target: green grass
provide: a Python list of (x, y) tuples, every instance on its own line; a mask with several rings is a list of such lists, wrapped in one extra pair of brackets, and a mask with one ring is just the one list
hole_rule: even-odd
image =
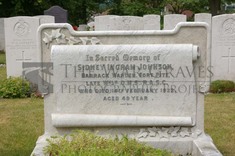
[(211, 94), (206, 97), (205, 104), (205, 131), (212, 137), (214, 142), (217, 147), (222, 153), (223, 155), (228, 156), (234, 156), (235, 154), (235, 93), (228, 93), (224, 94)]
[(0, 64), (6, 64), (6, 58), (5, 53), (0, 52)]
[(6, 78), (7, 77), (6, 72), (6, 67), (0, 67), (0, 80), (2, 80)]
[(0, 99), (0, 156), (18, 156), (16, 155), (24, 156), (22, 155), (29, 156), (32, 151), (35, 145), (35, 143), (38, 137), (43, 134), (44, 125), (43, 116), (43, 100), (34, 98), (28, 98), (24, 99)]
[[(43, 100), (34, 98), (27, 98), (25, 99), (0, 99), (0, 156), (28, 156), (32, 151), (35, 145), (36, 141), (39, 136), (43, 134), (44, 125), (43, 116)], [(226, 156), (233, 156), (235, 152), (235, 111), (235, 93), (227, 93), (225, 94), (211, 94), (206, 96), (205, 101), (205, 129), (206, 133), (210, 135), (218, 149)], [(0, 79), (6, 78), (6, 68), (0, 67)]]

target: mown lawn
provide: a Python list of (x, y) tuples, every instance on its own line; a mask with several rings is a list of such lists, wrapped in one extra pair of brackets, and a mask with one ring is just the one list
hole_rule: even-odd
[(34, 98), (28, 98), (26, 99), (0, 99), (0, 155), (3, 156), (17, 156), (17, 155), (21, 156), (26, 155), (24, 156), (29, 156), (33, 149), (38, 136), (42, 135), (44, 127), (43, 124), (44, 123), (43, 118), (43, 100)]
[(4, 53), (0, 51), (0, 64), (6, 64), (6, 62), (5, 53)]
[[(0, 156), (29, 156), (34, 148), (38, 136), (42, 135), (44, 130), (43, 103), (43, 99), (35, 98), (26, 98), (24, 99), (0, 99)], [(6, 67), (0, 67), (0, 80), (5, 79), (6, 77)]]
[[(43, 134), (44, 125), (43, 116), (43, 99), (35, 98), (27, 98), (25, 99), (0, 99), (0, 156), (28, 156), (32, 151), (35, 145), (36, 141), (39, 136)], [(205, 101), (205, 131), (212, 137), (217, 148), (221, 151), (223, 155), (228, 156), (234, 156), (235, 150), (235, 92), (230, 94), (211, 94), (206, 96)], [(0, 80), (6, 77), (6, 69), (2, 67), (0, 69)]]
[(235, 154), (235, 93), (230, 93), (232, 94), (211, 94), (207, 96), (206, 95), (205, 106), (205, 131), (212, 137), (214, 142), (217, 147), (222, 153), (225, 156), (234, 156)]

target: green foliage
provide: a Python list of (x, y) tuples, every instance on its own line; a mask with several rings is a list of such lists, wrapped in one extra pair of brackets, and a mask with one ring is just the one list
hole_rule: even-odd
[(218, 93), (229, 92), (235, 91), (235, 83), (233, 81), (225, 80), (215, 80), (217, 81), (213, 81), (210, 86), (210, 92), (214, 93)]
[(48, 7), (46, 0), (10, 0), (12, 1), (6, 0), (0, 0), (1, 3), (0, 8), (0, 16), (4, 17), (15, 16), (21, 15), (22, 16), (26, 15), (28, 16), (39, 15), (44, 13), (42, 12), (45, 7)]
[(51, 6), (58, 5), (67, 10), (68, 10), (68, 22), (73, 25), (86, 24), (88, 19), (95, 13), (99, 12), (99, 4), (105, 2), (105, 0), (53, 0), (10, 0), (12, 1), (6, 0), (0, 0), (0, 17), (22, 16), (29, 16), (42, 15), (44, 11), (45, 10), (49, 9)]
[(142, 16), (146, 14), (160, 14), (161, 10), (163, 10), (163, 7), (159, 4), (161, 4), (160, 1), (144, 0), (130, 0), (132, 1), (126, 0), (121, 0), (123, 1), (118, 1), (114, 4), (110, 10), (109, 14), (124, 15), (138, 16)]
[(22, 98), (29, 97), (30, 93), (30, 83), (27, 81), (19, 77), (10, 77), (10, 78), (0, 81), (0, 97), (3, 98)]
[(170, 6), (170, 11), (172, 11), (172, 13), (179, 14), (180, 14), (184, 11), (186, 10), (190, 10), (195, 13), (206, 12), (208, 11), (206, 7), (206, 6), (210, 5), (208, 3), (208, 1), (200, 0), (165, 0), (163, 3), (164, 6)]
[(73, 156), (77, 155), (86, 156), (127, 156), (133, 155), (134, 156), (168, 156), (172, 155), (169, 152), (153, 148), (139, 143), (135, 140), (134, 139), (130, 139), (129, 140), (127, 136), (123, 136), (120, 140), (117, 136), (114, 140), (112, 139), (106, 139), (102, 137), (98, 136), (95, 135), (89, 132), (83, 131), (76, 131), (67, 136), (59, 137), (53, 137), (49, 139), (48, 140), (49, 145), (44, 149), (45, 153), (46, 153), (52, 156), (63, 155), (68, 155)]

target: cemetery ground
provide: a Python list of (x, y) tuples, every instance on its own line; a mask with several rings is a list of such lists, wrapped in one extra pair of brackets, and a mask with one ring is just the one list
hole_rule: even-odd
[(6, 62), (5, 57), (5, 53), (0, 51), (0, 64), (5, 64)]
[[(0, 99), (0, 156), (7, 156), (9, 155), (14, 156), (19, 155), (24, 156), (22, 155), (28, 156), (32, 151), (35, 145), (35, 143), (38, 137), (43, 134), (44, 125), (43, 112), (43, 99), (37, 98), (31, 97), (33, 98), (13, 99)], [(233, 156), (235, 152), (235, 135), (234, 131), (235, 123), (235, 93), (228, 93), (224, 94), (210, 94), (206, 96), (205, 101), (205, 132), (211, 136), (215, 144), (222, 154), (226, 156)], [(0, 80), (6, 78), (6, 67), (0, 67)], [(4, 54), (0, 54), (0, 61), (4, 62)]]

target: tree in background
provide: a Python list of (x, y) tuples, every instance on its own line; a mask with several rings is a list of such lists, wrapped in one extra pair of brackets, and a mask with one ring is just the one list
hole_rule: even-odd
[(195, 13), (203, 12), (207, 12), (209, 11), (206, 6), (208, 6), (208, 1), (202, 0), (165, 0), (163, 3), (164, 6), (167, 6), (167, 4), (170, 8), (170, 10), (172, 13), (179, 14), (183, 13), (185, 10), (190, 10)]
[(162, 9), (163, 11), (161, 4), (163, 0), (114, 0), (114, 4), (110, 10), (110, 14), (123, 15), (141, 16), (145, 15), (146, 14), (160, 14), (161, 12)]
[(114, 0), (115, 4), (113, 8), (111, 9), (110, 14), (125, 15), (134, 15), (141, 16), (144, 14), (155, 13), (160, 14), (161, 11), (163, 11), (164, 7), (167, 6), (169, 7), (171, 12), (173, 13), (180, 14), (186, 10), (190, 10), (194, 13), (209, 12), (214, 16), (224, 12), (223, 7), (226, 3), (230, 4), (231, 3), (235, 3), (235, 0)]
[[(69, 15), (68, 18), (68, 22), (72, 24), (73, 25), (86, 24), (87, 22), (94, 13), (99, 12), (99, 5), (100, 3), (104, 3), (105, 0), (65, 0), (47, 0), (49, 2), (47, 2), (50, 6), (57, 5), (67, 10)], [(46, 0), (41, 0), (45, 2)], [(46, 8), (47, 9), (50, 7)]]
[(42, 10), (45, 8), (49, 7), (49, 5), (43, 1), (39, 0), (0, 0), (0, 16), (3, 17), (20, 16), (32, 16), (42, 14)]
[(221, 12), (221, 6), (226, 3), (230, 3), (235, 2), (235, 0), (182, 0), (65, 0), (5, 0), (0, 0), (0, 17), (23, 16), (29, 16), (42, 15), (44, 10), (46, 10), (54, 5), (58, 5), (69, 11), (69, 17), (68, 22), (74, 25), (85, 24), (89, 20), (92, 15), (103, 12), (108, 12), (109, 14), (124, 15), (142, 16), (145, 14), (160, 14), (164, 9), (165, 5), (170, 5), (173, 13), (181, 13), (185, 10), (190, 10), (195, 13), (204, 12), (209, 12), (209, 7), (213, 16)]
[(99, 12), (99, 5), (100, 3), (104, 3), (105, 0), (57, 0), (0, 0), (0, 17), (24, 16), (31, 16), (40, 15), (44, 14), (44, 10), (46, 10), (50, 8), (50, 7), (54, 5), (58, 5), (67, 10), (68, 10), (69, 17), (67, 21), (73, 25), (77, 25), (87, 23), (88, 19), (90, 18), (93, 13)]

